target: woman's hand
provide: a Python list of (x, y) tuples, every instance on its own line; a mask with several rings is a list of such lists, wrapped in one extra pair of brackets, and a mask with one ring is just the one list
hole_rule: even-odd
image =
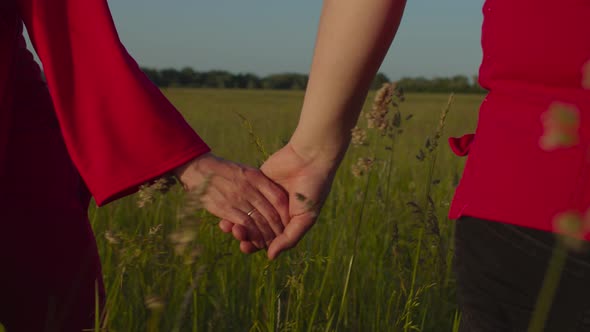
[[(273, 241), (268, 251), (269, 258), (273, 259), (281, 252), (294, 246), (315, 222), (318, 213), (330, 188), (334, 174), (349, 144), (351, 131), (356, 123), (370, 85), (388, 50), (399, 25), (407, 0), (373, 0), (369, 1), (347, 0), (324, 0), (313, 60), (299, 123), (288, 145), (273, 155), (262, 167), (263, 172), (289, 192), (289, 207), (291, 219), (284, 232)], [(241, 227), (234, 226), (227, 220), (222, 220), (220, 226), (224, 232), (232, 232), (237, 239), (242, 241), (240, 248), (245, 252), (253, 252), (256, 248), (246, 241), (254, 236)]]
[(227, 161), (210, 154), (205, 154), (175, 170), (176, 175), (187, 191), (192, 191), (198, 189), (206, 182), (207, 186), (201, 199), (203, 206), (211, 213), (225, 220), (229, 220), (243, 227), (248, 233), (251, 240), (255, 242), (257, 248), (267, 247), (275, 237), (281, 234), (289, 219), (288, 202), (288, 196), (281, 188), (266, 177), (260, 170)]
[[(262, 172), (276, 183), (282, 186), (289, 194), (289, 209), (290, 219), (282, 234), (278, 235), (271, 243), (267, 254), (270, 259), (274, 259), (282, 252), (295, 246), (315, 223), (325, 199), (329, 192), (339, 160), (323, 160), (319, 158), (309, 159), (298, 153), (293, 145), (289, 144), (268, 158), (261, 168)], [(238, 225), (234, 225), (229, 219), (225, 219), (220, 222), (220, 228), (227, 233), (232, 232), (235, 238), (241, 241), (240, 248), (244, 253), (252, 253), (260, 249), (251, 242), (255, 234), (250, 233), (248, 229)]]

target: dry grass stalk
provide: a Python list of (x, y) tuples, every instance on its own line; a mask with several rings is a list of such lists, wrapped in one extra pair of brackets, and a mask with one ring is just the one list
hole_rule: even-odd
[(384, 133), (389, 127), (389, 123), (387, 120), (387, 116), (389, 113), (390, 107), (394, 93), (395, 89), (395, 85), (386, 83), (377, 92), (370, 112), (366, 114), (367, 121), (367, 125), (369, 129), (376, 129), (382, 133)]
[(146, 296), (145, 303), (146, 306), (149, 310), (154, 311), (160, 311), (164, 308), (165, 304), (162, 298), (158, 296), (152, 295), (147, 297)]
[(138, 207), (143, 208), (150, 204), (154, 202), (158, 194), (167, 193), (176, 183), (176, 179), (172, 176), (165, 176), (158, 179), (150, 184), (145, 184), (140, 186), (138, 194)]
[(357, 126), (357, 127), (353, 128), (351, 134), (352, 138), (351, 140), (351, 144), (355, 146), (360, 146), (367, 145), (367, 131)]
[(359, 178), (367, 174), (372, 167), (376, 159), (372, 158), (359, 158), (356, 163), (356, 164), (352, 165), (352, 173), (355, 177)]

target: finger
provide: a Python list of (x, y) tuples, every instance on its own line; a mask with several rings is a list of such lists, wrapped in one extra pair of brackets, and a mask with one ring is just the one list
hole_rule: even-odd
[(231, 233), (233, 228), (235, 224), (227, 220), (223, 219), (219, 222), (219, 226), (221, 230), (225, 233)]
[(270, 226), (269, 223), (265, 217), (264, 217), (256, 208), (250, 216), (254, 221), (256, 225), (262, 234), (263, 237), (266, 244), (269, 245), (276, 237), (276, 236), (273, 230)]
[(248, 230), (244, 227), (240, 225), (233, 224), (233, 223), (227, 220), (220, 220), (219, 227), (226, 233), (232, 233), (237, 240), (241, 242), (240, 246), (240, 250), (245, 253), (250, 254), (260, 250), (260, 249), (255, 246), (248, 238)]
[(248, 235), (248, 230), (244, 227), (240, 225), (235, 225), (232, 230), (232, 233), (235, 238), (240, 242), (251, 241), (251, 240)]
[(270, 246), (267, 253), (269, 259), (274, 260), (282, 252), (292, 248), (301, 240), (308, 230), (312, 227), (315, 222), (316, 217), (314, 213), (310, 212), (297, 216), (293, 217), (285, 229), (284, 232), (273, 241)]
[[(244, 226), (248, 231), (248, 236), (251, 241), (257, 241), (257, 245), (264, 247), (264, 242), (265, 237), (262, 233), (254, 219), (249, 216), (242, 210), (250, 211), (252, 208), (250, 204), (246, 202), (240, 202), (243, 206), (236, 208), (231, 202), (238, 202), (238, 199), (234, 198), (233, 200), (226, 198), (227, 193), (222, 192), (217, 187), (213, 187), (209, 191), (208, 195), (202, 200), (205, 208), (211, 213), (222, 219)], [(267, 238), (274, 237), (272, 231), (268, 225), (266, 225)]]
[[(246, 170), (244, 174), (247, 180), (247, 184), (241, 188), (245, 197), (248, 197), (249, 203), (258, 211), (254, 213), (261, 214), (265, 219), (253, 218), (258, 222), (264, 224), (259, 224), (259, 227), (264, 236), (269, 234), (265, 233), (266, 227), (262, 225), (268, 225), (273, 234), (272, 238), (270, 240), (282, 233), (284, 227), (281, 215), (262, 192), (256, 188), (262, 184), (271, 185), (273, 183), (258, 170)], [(269, 240), (266, 236), (265, 240)]]
[(268, 226), (272, 232), (272, 239), (282, 233), (284, 229), (284, 226), (281, 217), (270, 202), (259, 192), (258, 193), (257, 189), (255, 194), (250, 197), (252, 197), (250, 203), (257, 210), (253, 212), (252, 216), (257, 222), (261, 222)]
[[(284, 189), (265, 176), (262, 172), (257, 172), (252, 174), (248, 174), (250, 183), (259, 191), (272, 206), (274, 210), (279, 216), (283, 226), (287, 225), (290, 219), (289, 210), (289, 195)], [(269, 216), (264, 215), (268, 218)]]
[[(250, 239), (258, 242), (263, 239), (261, 248), (265, 247), (263, 243), (270, 243), (277, 235), (265, 217), (252, 203), (264, 210), (267, 214), (271, 214), (273, 209), (272, 207), (260, 192), (253, 187), (249, 182), (244, 179), (231, 181), (220, 178), (216, 182), (209, 195), (209, 199), (220, 206), (224, 206), (226, 210), (230, 208), (237, 210), (243, 218), (237, 220), (226, 218), (235, 223), (243, 225), (248, 228), (250, 235)], [(282, 226), (280, 219), (277, 215), (275, 223)], [(243, 220), (244, 216), (254, 223), (247, 222)], [(248, 216), (247, 213), (254, 210), (255, 213)], [(261, 244), (257, 242), (257, 247)]]
[[(249, 222), (252, 224), (247, 225), (235, 224), (233, 230), (232, 228), (232, 233), (235, 238), (240, 241), (250, 241), (256, 248), (261, 249), (267, 248), (274, 237), (271, 235), (272, 239), (267, 241), (262, 234), (257, 224), (261, 223), (266, 226), (268, 234), (271, 234), (270, 229), (266, 223), (267, 222), (256, 222), (254, 218), (244, 213), (251, 221)], [(235, 213), (240, 213), (242, 212), (236, 208), (237, 212)]]
[(256, 247), (253, 243), (249, 242), (241, 242), (240, 245), (240, 249), (243, 253), (247, 254), (251, 254), (256, 252), (260, 250), (260, 249)]

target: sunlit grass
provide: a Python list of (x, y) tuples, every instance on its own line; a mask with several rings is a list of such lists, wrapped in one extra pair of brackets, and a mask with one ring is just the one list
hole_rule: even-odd
[[(201, 211), (195, 217), (196, 237), (182, 255), (177, 254), (169, 237), (183, 225), (177, 216), (185, 203), (179, 187), (141, 209), (137, 207), (137, 197), (129, 197), (101, 209), (91, 209), (90, 218), (98, 239), (108, 295), (105, 324), (109, 331), (447, 331), (457, 330), (459, 315), (456, 310), (454, 280), (449, 268), (452, 255), (453, 223), (446, 218), (447, 209), (464, 162), (451, 154), (445, 143), (446, 137), (473, 131), (482, 96), (457, 95), (447, 118), (443, 136), (431, 156), (422, 161), (416, 158), (428, 137), (433, 138), (438, 128), (441, 109), (447, 104), (448, 95), (406, 95), (407, 101), (399, 106), (404, 119), (411, 113), (414, 118), (403, 123), (393, 141), (382, 138), (378, 133), (369, 130), (367, 138), (372, 148), (352, 147), (342, 165), (318, 223), (298, 247), (274, 262), (268, 262), (262, 252), (248, 257), (241, 254), (232, 239), (218, 230), (215, 219)], [(179, 90), (164, 91), (217, 154), (232, 160), (255, 165), (264, 160), (237, 112), (249, 120), (255, 133), (268, 151), (274, 151), (285, 142), (296, 125), (303, 96), (301, 92)], [(376, 157), (375, 164), (367, 174), (358, 178), (352, 175), (351, 167), (360, 157)], [(432, 222), (436, 222), (437, 232), (433, 231)]]

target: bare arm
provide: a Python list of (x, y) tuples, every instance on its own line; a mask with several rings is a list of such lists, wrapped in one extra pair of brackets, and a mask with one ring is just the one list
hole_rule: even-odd
[[(369, 87), (389, 48), (400, 23), (406, 0), (325, 0), (316, 45), (309, 82), (299, 123), (288, 145), (271, 156), (262, 167), (262, 171), (270, 178), (289, 192), (289, 213), (291, 218), (283, 233), (274, 240), (268, 250), (268, 257), (273, 260), (282, 252), (296, 245), (308, 230), (313, 226), (324, 201), (329, 192), (334, 175), (349, 144), (352, 129), (356, 123)], [(241, 243), (241, 250), (247, 253), (255, 252), (257, 248), (248, 241), (251, 237), (243, 227), (235, 227), (225, 219), (219, 225), (224, 232), (232, 232)]]
[(309, 82), (299, 123), (291, 141), (294, 150), (305, 159), (311, 160), (319, 158), (337, 165), (348, 146), (350, 139), (350, 132), (356, 123), (370, 85), (388, 50), (399, 26), (406, 2), (405, 0), (325, 0), (321, 18)]

